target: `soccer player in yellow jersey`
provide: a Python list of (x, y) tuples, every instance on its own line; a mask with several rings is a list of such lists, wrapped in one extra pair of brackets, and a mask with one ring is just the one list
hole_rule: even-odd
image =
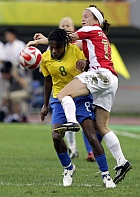
[[(69, 151), (69, 155), (71, 159), (76, 158), (79, 156), (79, 153), (76, 147), (76, 143), (75, 132), (71, 131), (67, 131), (66, 133), (65, 131), (65, 137), (67, 141)], [(68, 32), (71, 33), (75, 31), (75, 29), (73, 21), (70, 17), (65, 17), (61, 19), (59, 23), (59, 27), (60, 29), (64, 29)]]
[[(59, 159), (61, 163), (64, 168), (63, 179), (63, 186), (71, 186), (73, 181), (73, 177), (72, 177), (76, 170), (76, 166), (72, 163), (67, 151), (67, 147), (64, 138), (65, 132), (58, 133), (54, 132), (54, 129), (61, 125), (65, 123), (69, 117), (69, 112), (67, 117), (66, 117), (63, 109), (61, 104), (57, 98), (57, 95), (66, 84), (73, 79), (78, 72), (75, 68), (76, 62), (80, 59), (85, 59), (79, 48), (74, 44), (70, 44), (71, 39), (68, 33), (63, 29), (56, 29), (50, 33), (48, 38), (46, 44), (49, 44), (49, 50), (43, 53), (43, 58), (41, 66), (41, 69), (44, 76), (45, 82), (45, 93), (44, 104), (41, 110), (41, 117), (42, 121), (43, 121), (48, 112), (49, 100), (50, 94), (53, 89), (53, 99), (51, 100), (52, 116), (52, 136), (55, 150)], [(106, 188), (112, 188), (116, 187), (111, 178), (108, 171), (108, 167), (105, 154), (103, 148), (101, 144), (98, 140), (96, 136), (95, 128), (94, 123), (95, 118), (94, 113), (92, 106), (93, 98), (92, 100), (92, 95), (87, 95), (89, 96), (84, 96), (75, 98), (74, 100), (76, 108), (76, 116), (77, 120), (81, 125), (84, 132), (92, 147), (95, 154), (98, 158), (97, 163), (102, 174), (102, 179), (104, 184)], [(33, 44), (45, 44), (44, 39), (39, 40), (30, 42), (28, 45)], [(77, 125), (75, 131), (80, 130)], [(66, 132), (67, 128), (64, 128)]]
[[(74, 158), (78, 157), (79, 154), (77, 150), (76, 145), (75, 132), (71, 131), (67, 131), (65, 134), (66, 139), (68, 144), (70, 158)], [(71, 33), (75, 31), (74, 23), (72, 19), (73, 18), (67, 17), (65, 17), (61, 19), (59, 24), (59, 28), (64, 29), (69, 33)], [(82, 130), (82, 134), (84, 142), (88, 155), (86, 159), (88, 161), (92, 161), (90, 162), (96, 161), (94, 156), (92, 148), (89, 143), (83, 131)], [(97, 134), (98, 139), (101, 143), (102, 138), (97, 132)]]

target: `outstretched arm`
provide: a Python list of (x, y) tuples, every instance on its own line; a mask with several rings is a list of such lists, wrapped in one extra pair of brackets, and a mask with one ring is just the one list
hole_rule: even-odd
[(29, 41), (26, 45), (26, 47), (33, 46), (38, 46), (36, 45), (41, 44), (48, 45), (48, 38), (44, 36), (44, 35), (40, 33), (36, 33), (33, 38), (35, 39), (33, 41)]

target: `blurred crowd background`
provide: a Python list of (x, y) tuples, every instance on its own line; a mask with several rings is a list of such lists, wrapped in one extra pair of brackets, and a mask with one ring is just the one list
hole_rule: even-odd
[[(30, 115), (36, 111), (38, 114), (43, 104), (43, 87), (44, 81), (43, 76), (38, 69), (32, 71), (23, 69), (19, 63), (19, 53), (25, 46), (28, 41), (33, 39), (33, 35), (37, 32), (40, 32), (47, 36), (51, 30), (58, 27), (58, 24), (61, 18), (68, 16), (74, 20), (77, 29), (80, 27), (82, 10), (92, 4), (97, 5), (104, 13), (106, 18), (111, 24), (111, 30), (108, 37), (115, 48), (114, 50), (115, 56), (115, 63), (118, 67), (119, 79), (119, 87), (112, 113), (136, 114), (140, 114), (140, 101), (139, 97), (140, 93), (140, 82), (139, 78), (140, 74), (140, 60), (139, 56), (140, 52), (140, 23), (139, 19), (140, 15), (138, 8), (140, 7), (140, 0), (107, 0), (85, 1), (61, 0), (39, 1), (18, 1), (0, 1), (0, 81), (0, 122), (10, 123), (11, 122), (28, 122)], [(47, 46), (38, 46), (42, 53), (47, 49)]]
[(4, 41), (6, 42), (0, 42), (0, 96), (1, 101), (0, 104), (0, 121), (3, 122), (28, 122), (28, 118), (30, 114), (31, 109), (34, 108), (41, 108), (43, 103), (43, 77), (41, 73), (40, 73), (38, 69), (34, 70), (28, 70), (23, 68), (19, 63), (19, 54), (21, 50), (25, 48), (26, 43), (18, 38), (18, 33), (16, 28), (14, 27), (7, 27), (4, 31)]

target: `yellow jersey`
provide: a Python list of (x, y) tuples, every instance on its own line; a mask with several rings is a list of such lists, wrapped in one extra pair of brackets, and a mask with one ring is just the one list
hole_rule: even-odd
[(80, 74), (80, 72), (76, 70), (76, 62), (81, 59), (86, 59), (82, 51), (74, 44), (70, 44), (66, 47), (65, 52), (65, 53), (61, 60), (52, 59), (50, 50), (48, 50), (42, 54), (42, 62), (40, 66), (41, 68), (42, 74), (43, 72), (44, 77), (46, 77), (51, 74), (53, 86), (52, 87), (53, 93), (53, 97), (56, 98), (57, 98), (57, 94), (71, 81), (72, 81), (75, 76), (79, 74)]

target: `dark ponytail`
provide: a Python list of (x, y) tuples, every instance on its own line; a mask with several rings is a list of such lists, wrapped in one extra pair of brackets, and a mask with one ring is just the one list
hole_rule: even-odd
[[(106, 21), (105, 19), (103, 23), (101, 26), (101, 27), (103, 31), (106, 35), (109, 33), (109, 29), (111, 25), (112, 24), (109, 24), (107, 20)], [(99, 9), (97, 7), (96, 5), (91, 5), (88, 7), (96, 7), (94, 8), (98, 9), (98, 11), (102, 14), (103, 18), (104, 19), (104, 13)]]

